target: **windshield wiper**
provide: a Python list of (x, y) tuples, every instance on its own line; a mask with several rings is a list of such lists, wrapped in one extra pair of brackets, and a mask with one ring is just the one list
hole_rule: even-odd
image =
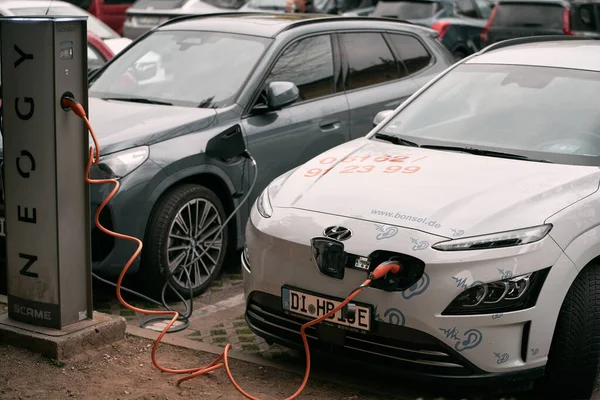
[(432, 149), (464, 152), (476, 155), (496, 157), (502, 158), (515, 159), (529, 161), (534, 161), (539, 162), (550, 163), (552, 162), (547, 160), (541, 159), (533, 159), (523, 155), (487, 150), (480, 149), (468, 147), (451, 146), (437, 145), (421, 145), (422, 148)]
[(154, 100), (143, 98), (133, 98), (110, 97), (101, 99), (105, 100), (124, 101), (129, 102), (133, 102), (146, 104), (165, 105), (170, 106), (174, 105), (172, 103)]
[(379, 133), (378, 133), (376, 134), (375, 135), (375, 139), (376, 138), (388, 141), (394, 144), (409, 146), (414, 147), (420, 147), (417, 143), (401, 138), (397, 136)]

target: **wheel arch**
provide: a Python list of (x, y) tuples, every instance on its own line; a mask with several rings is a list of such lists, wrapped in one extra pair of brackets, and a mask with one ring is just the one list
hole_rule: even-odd
[[(170, 176), (159, 184), (154, 190), (150, 196), (148, 203), (149, 210), (147, 214), (149, 217), (144, 230), (144, 239), (147, 237), (150, 226), (149, 222), (156, 209), (158, 203), (175, 188), (185, 184), (195, 184), (204, 186), (214, 192), (222, 203), (227, 217), (234, 210), (235, 206), (232, 195), (235, 193), (235, 187), (229, 176), (222, 170), (216, 166), (208, 164), (204, 164), (196, 167), (180, 171)], [(238, 248), (238, 238), (242, 223), (239, 214), (229, 222), (228, 227), (230, 234), (230, 244), (234, 250)]]

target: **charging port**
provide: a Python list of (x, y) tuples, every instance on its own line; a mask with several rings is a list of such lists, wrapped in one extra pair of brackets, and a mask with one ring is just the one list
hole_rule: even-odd
[(68, 91), (64, 93), (63, 94), (60, 99), (60, 104), (62, 109), (67, 112), (70, 111), (71, 111), (71, 107), (67, 106), (64, 105), (64, 100), (67, 99), (71, 99), (71, 100), (75, 98), (73, 94), (73, 93), (70, 92)]
[(400, 271), (395, 274), (389, 273), (384, 277), (375, 281), (371, 284), (371, 288), (379, 289), (390, 292), (406, 290), (419, 281), (423, 274), (425, 266), (424, 262), (414, 257), (408, 255), (386, 251), (376, 251), (369, 255), (370, 265), (370, 272), (378, 265), (386, 261), (393, 261), (398, 262), (401, 266)]

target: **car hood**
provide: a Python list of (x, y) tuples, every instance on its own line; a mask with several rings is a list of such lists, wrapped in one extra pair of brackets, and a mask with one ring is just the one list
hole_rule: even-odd
[(574, 166), (479, 156), (463, 153), (409, 147), (361, 138), (336, 147), (294, 170), (279, 187), (274, 181), (272, 205), (276, 207), (288, 207), (372, 221), (376, 223), (410, 228), (445, 237), (468, 236), (504, 231), (542, 224), (551, 215), (596, 191), (600, 181), (600, 169), (596, 167)]
[(151, 144), (207, 128), (212, 124), (216, 116), (216, 111), (211, 109), (141, 104), (119, 101), (107, 101), (97, 98), (89, 97), (89, 118), (95, 133), (102, 147), (103, 154), (110, 153), (141, 145)]

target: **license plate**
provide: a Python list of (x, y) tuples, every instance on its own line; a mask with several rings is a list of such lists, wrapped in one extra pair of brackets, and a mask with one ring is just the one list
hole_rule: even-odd
[(138, 24), (143, 25), (150, 25), (154, 26), (159, 24), (160, 23), (160, 19), (157, 17), (137, 17), (137, 20)]
[(5, 223), (5, 219), (4, 217), (0, 217), (0, 237), (6, 237)]
[[(291, 313), (309, 317), (315, 319), (324, 315), (331, 311), (342, 302), (311, 294), (286, 287), (282, 287), (282, 303), (283, 309)], [(363, 331), (370, 331), (371, 325), (371, 309), (369, 306), (361, 305), (351, 302), (356, 306), (356, 311), (353, 318), (344, 318), (343, 309), (337, 312), (325, 321), (338, 326), (353, 328)]]

